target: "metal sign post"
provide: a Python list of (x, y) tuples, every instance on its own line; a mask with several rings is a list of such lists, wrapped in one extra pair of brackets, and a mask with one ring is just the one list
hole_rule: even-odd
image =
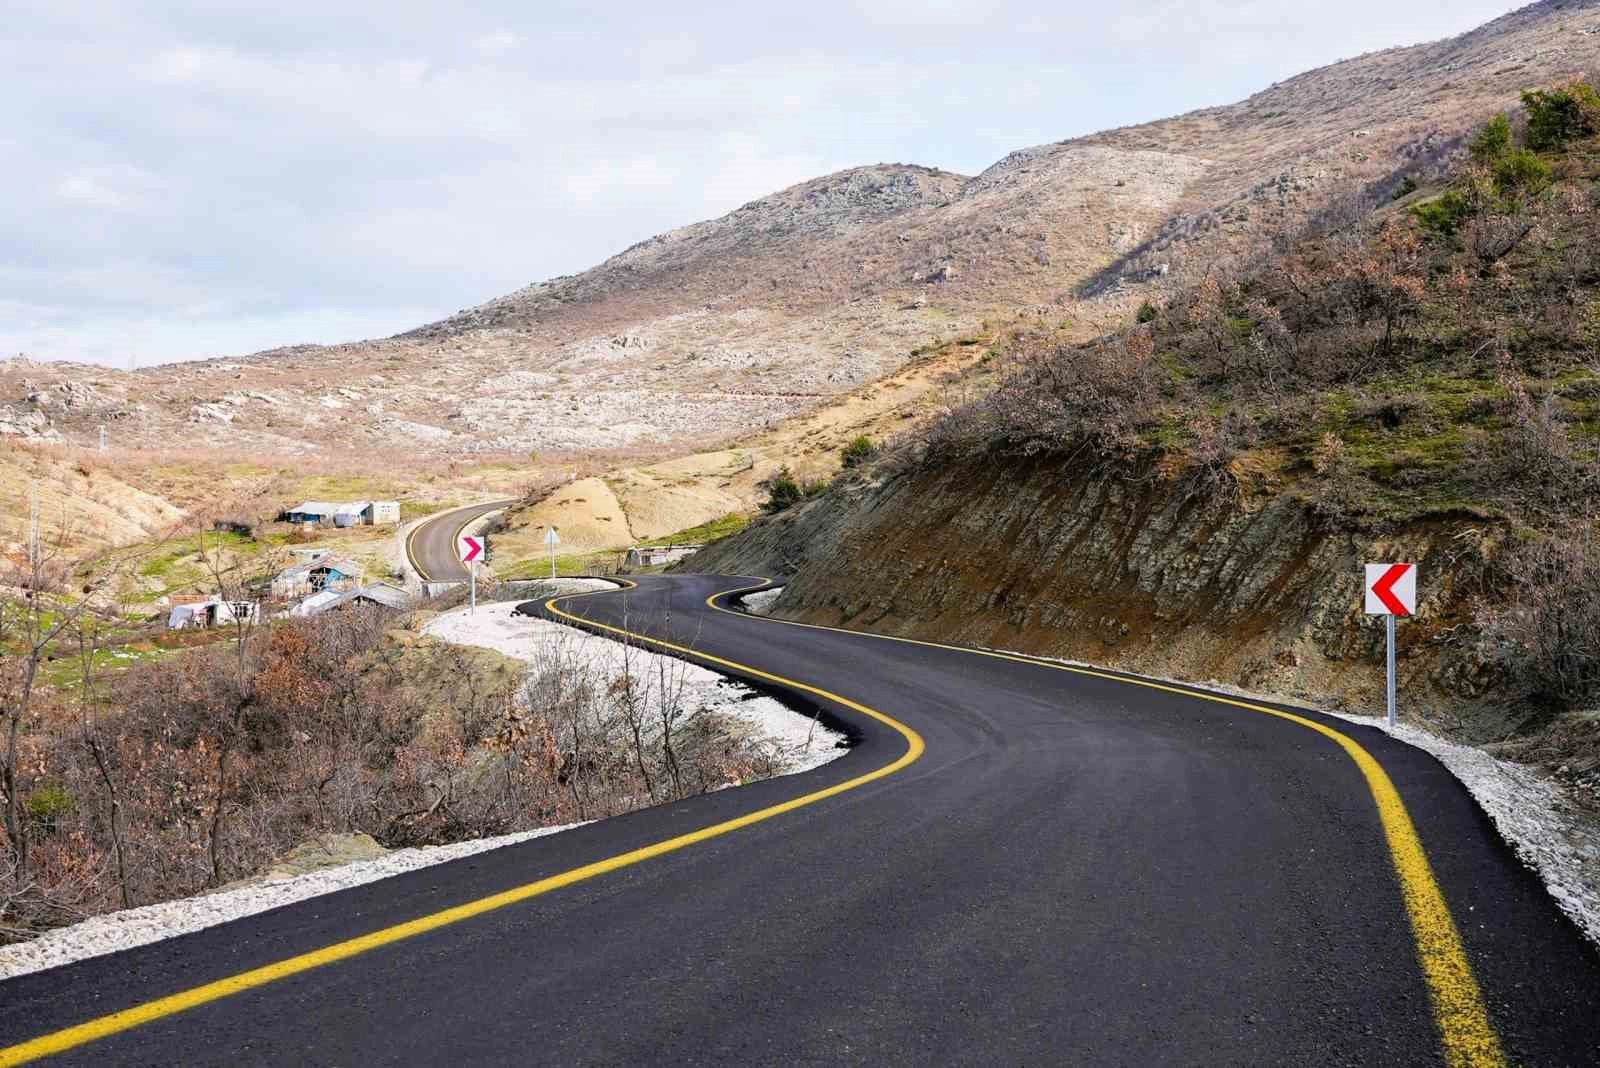
[(1397, 724), (1397, 709), (1396, 618), (1392, 613), (1385, 616), (1386, 623), (1387, 655), (1386, 659), (1387, 667), (1386, 689), (1387, 703), (1387, 722), (1391, 729)]
[(1417, 572), (1416, 565), (1409, 563), (1367, 563), (1365, 567), (1365, 610), (1367, 614), (1382, 614), (1386, 620), (1386, 676), (1387, 722), (1392, 729), (1397, 721), (1396, 617), (1415, 613)]
[(560, 544), (560, 538), (556, 528), (552, 525), (547, 531), (545, 538), (545, 544), (549, 548), (550, 560), (550, 576), (553, 580), (557, 577), (556, 546)]
[(469, 575), (469, 614), (475, 614), (476, 598), (476, 563), (483, 558), (486, 548), (486, 539), (481, 536), (461, 535), (457, 540), (458, 557)]

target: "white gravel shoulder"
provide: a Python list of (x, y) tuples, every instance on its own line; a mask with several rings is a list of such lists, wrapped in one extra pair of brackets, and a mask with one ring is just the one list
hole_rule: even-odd
[(31, 941), (0, 947), (0, 980), (157, 942), (311, 898), (563, 831), (582, 824), (570, 824), (440, 846), (399, 849), (378, 858), (291, 876), (272, 877), (212, 893), (104, 914), (67, 927), (52, 930)]
[(1465, 785), (1522, 862), (1537, 873), (1558, 905), (1596, 945), (1600, 945), (1600, 831), (1584, 819), (1560, 787), (1525, 766), (1502, 760), (1477, 748), (1453, 743), (1412, 725), (1401, 723), (1390, 729), (1385, 718), (1330, 712), (1335, 717), (1382, 730), (1394, 737), (1432, 754)]
[(762, 738), (788, 774), (811, 770), (843, 755), (845, 736), (771, 698), (699, 665), (655, 654), (554, 622), (514, 614), (515, 602), (500, 602), (479, 606), (475, 613), (463, 608), (437, 616), (424, 627), (423, 634), (448, 642), (490, 649), (533, 664), (558, 645), (564, 656), (580, 658), (589, 668), (615, 679), (623, 676), (626, 661), (635, 673), (651, 674), (662, 668), (681, 674), (688, 706), (713, 711), (741, 722)]
[(745, 595), (741, 602), (749, 614), (760, 616), (767, 616), (772, 612), (774, 604), (783, 591), (784, 586), (777, 586), (759, 592)]
[[(1328, 716), (1381, 730), (1398, 740), (1430, 753), (1465, 786), (1524, 865), (1537, 874), (1559, 907), (1596, 945), (1600, 945), (1600, 831), (1582, 814), (1560, 787), (1527, 767), (1499, 759), (1479, 748), (1453, 743), (1419, 727), (1401, 722), (1391, 729), (1385, 717), (1373, 717), (1314, 708)], [(1206, 690), (1272, 704), (1295, 705), (1293, 698), (1242, 689), (1213, 679), (1202, 682), (1156, 676), (1139, 676), (1153, 681)], [(1038, 658), (1095, 670), (1097, 665), (1061, 658)]]

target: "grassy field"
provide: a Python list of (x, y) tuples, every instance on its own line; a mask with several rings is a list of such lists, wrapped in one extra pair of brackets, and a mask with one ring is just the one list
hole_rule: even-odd
[(661, 537), (640, 541), (641, 546), (662, 546), (667, 545), (704, 543), (730, 536), (745, 528), (750, 523), (752, 516), (744, 513), (731, 513), (714, 520)]

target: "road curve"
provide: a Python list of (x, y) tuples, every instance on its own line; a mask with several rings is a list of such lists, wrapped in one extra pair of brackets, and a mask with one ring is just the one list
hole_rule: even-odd
[(414, 526), (406, 539), (406, 552), (411, 567), (423, 582), (466, 582), (468, 575), (458, 556), (456, 542), (462, 530), (475, 520), (489, 513), (504, 509), (517, 502), (511, 499), (478, 504), (439, 513), (426, 519)]
[[(1368, 727), (1101, 673), (737, 615), (706, 606), (707, 597), (749, 582), (706, 576), (659, 576), (630, 591), (564, 598), (552, 606), (598, 627), (628, 626), (823, 711), (856, 739), (848, 755), (819, 769), (663, 806), (277, 910), (167, 942), (0, 983), (1, 1065), (50, 1047), (13, 1044), (53, 1034), (64, 1063), (612, 1063), (721, 1062), (1219, 1064), (1595, 1063), (1600, 1046), (1600, 961), (1437, 761)], [(1481, 1023), (1450, 1015), (1436, 988), (1438, 923), (1450, 926)], [(1417, 913), (1416, 863), (1436, 890), (1435, 912)], [(1414, 829), (1415, 856), (1392, 824), (1395, 805)]]

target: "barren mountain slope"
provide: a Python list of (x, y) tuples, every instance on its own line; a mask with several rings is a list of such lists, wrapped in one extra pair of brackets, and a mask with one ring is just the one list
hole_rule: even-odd
[(1407, 170), (1425, 171), (1491, 110), (1513, 104), (1520, 90), (1585, 70), (1600, 56), (1600, 13), (1593, 4), (1544, 2), (1451, 40), (1372, 54), (1297, 76), (1237, 104), (1013, 153), (974, 178), (904, 164), (863, 167), (803, 183), (732, 212), (643, 242), (581, 275), (543, 282), (395, 338), (128, 372), (58, 365), (0, 364), (0, 432), (88, 441), (105, 422), (118, 442), (140, 445), (224, 439), (233, 447), (279, 452), (392, 446), (428, 453), (624, 448), (655, 454), (705, 448), (813, 407), (895, 370), (914, 348), (970, 332), (986, 317), (1033, 307), (1093, 328), (1114, 323), (1145, 297), (1159, 297), (1186, 272), (1250, 251), (1352, 195), (1384, 196)]

